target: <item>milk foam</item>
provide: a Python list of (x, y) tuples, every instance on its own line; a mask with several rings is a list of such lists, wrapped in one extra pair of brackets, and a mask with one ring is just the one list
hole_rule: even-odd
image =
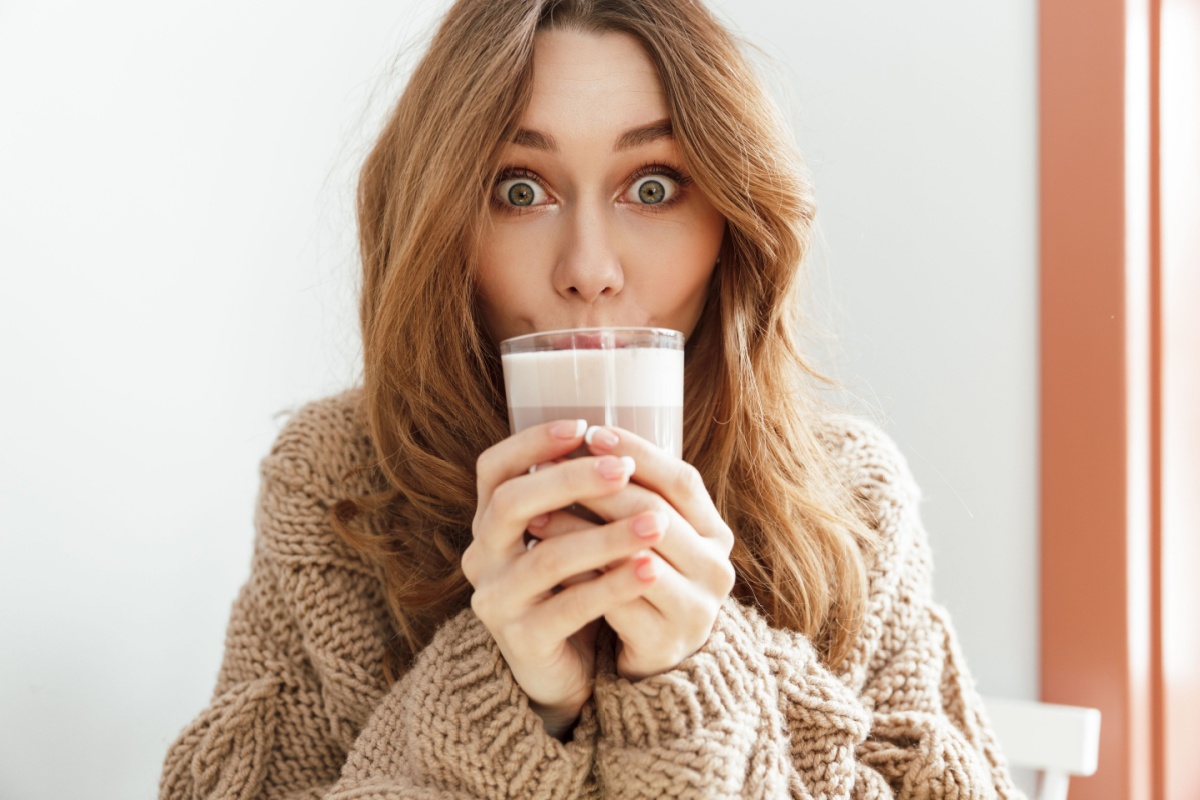
[(616, 349), (581, 349), (515, 353), (501, 356), (509, 407), (570, 406), (655, 406), (682, 407), (684, 351), (665, 348), (643, 348), (629, 347)]

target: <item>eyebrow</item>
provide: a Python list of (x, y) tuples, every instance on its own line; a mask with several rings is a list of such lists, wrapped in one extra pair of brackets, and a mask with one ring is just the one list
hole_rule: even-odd
[[(673, 138), (673, 128), (670, 120), (662, 120), (628, 130), (619, 136), (613, 148), (613, 152), (623, 152), (665, 138)], [(537, 131), (521, 128), (515, 134), (511, 142), (518, 145), (544, 151), (558, 152), (558, 145), (554, 138), (548, 134)]]

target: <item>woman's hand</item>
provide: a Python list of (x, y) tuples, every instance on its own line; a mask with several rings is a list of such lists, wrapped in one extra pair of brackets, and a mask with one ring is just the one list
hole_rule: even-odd
[[(475, 589), (471, 602), (474, 612), (493, 635), (514, 676), (553, 735), (560, 736), (571, 728), (592, 690), (597, 620), (634, 602), (656, 583), (655, 577), (639, 577), (636, 570), (651, 557), (645, 550), (661, 541), (663, 530), (634, 531), (638, 521), (657, 521), (651, 512), (625, 514), (616, 522), (560, 535), (529, 550), (523, 536), (532, 523), (544, 522), (550, 513), (576, 502), (599, 503), (627, 487), (633, 463), (616, 455), (588, 456), (556, 462), (582, 445), (585, 424), (569, 420), (531, 427), (496, 444), (481, 454), (477, 463), (478, 506), (473, 523), (474, 540), (462, 557), (463, 572)], [(571, 578), (616, 562), (623, 564), (593, 579), (561, 588)], [(531, 474), (531, 466), (545, 465)]]
[[(666, 528), (664, 537), (654, 546), (654, 556), (648, 567), (658, 579), (636, 598), (606, 612), (604, 617), (620, 638), (617, 668), (621, 676), (634, 680), (671, 670), (707, 643), (721, 605), (734, 586), (735, 572), (729, 558), (733, 544), (733, 533), (717, 512), (698, 472), (690, 465), (631, 432), (617, 428), (591, 427), (587, 432), (587, 443), (592, 454), (628, 456), (636, 463), (635, 483), (587, 502), (587, 508), (612, 524), (615, 519), (633, 524), (659, 514)], [(556, 513), (550, 522), (533, 530), (549, 546), (562, 536), (577, 536), (590, 525), (567, 514)], [(622, 570), (628, 567), (621, 561), (607, 566)]]

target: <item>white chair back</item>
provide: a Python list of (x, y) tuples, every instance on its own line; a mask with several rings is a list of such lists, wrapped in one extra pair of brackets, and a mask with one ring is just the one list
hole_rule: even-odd
[(1068, 783), (1071, 776), (1090, 776), (1096, 771), (1097, 764), (1101, 715), (1099, 709), (986, 697), (984, 702), (995, 733), (1010, 766), (1035, 769), (1040, 772), (1039, 792), (1034, 800), (1066, 800)]

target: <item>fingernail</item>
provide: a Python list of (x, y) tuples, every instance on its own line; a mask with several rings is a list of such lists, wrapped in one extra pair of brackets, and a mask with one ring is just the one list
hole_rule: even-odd
[(661, 512), (656, 512), (652, 515), (647, 517), (640, 517), (633, 524), (633, 530), (636, 535), (645, 538), (652, 538), (660, 532), (666, 531), (667, 522), (666, 515)]
[(561, 421), (553, 424), (549, 429), (552, 436), (561, 439), (573, 439), (583, 435), (587, 427), (587, 421), (581, 419), (572, 421)]
[(591, 426), (585, 433), (585, 442), (590, 446), (598, 447), (604, 449), (610, 449), (616, 446), (619, 442), (619, 438), (616, 434), (609, 430), (600, 426)]
[(657, 567), (652, 557), (648, 556), (642, 559), (638, 559), (636, 562), (635, 574), (642, 580), (650, 580), (656, 577), (657, 573)]
[(530, 520), (528, 526), (531, 527), (539, 528), (547, 524), (551, 516), (548, 514), (542, 514)]
[(616, 479), (632, 475), (634, 470), (634, 463), (632, 458), (628, 456), (623, 456), (619, 458), (611, 457), (605, 457), (596, 462), (596, 468), (605, 479)]

